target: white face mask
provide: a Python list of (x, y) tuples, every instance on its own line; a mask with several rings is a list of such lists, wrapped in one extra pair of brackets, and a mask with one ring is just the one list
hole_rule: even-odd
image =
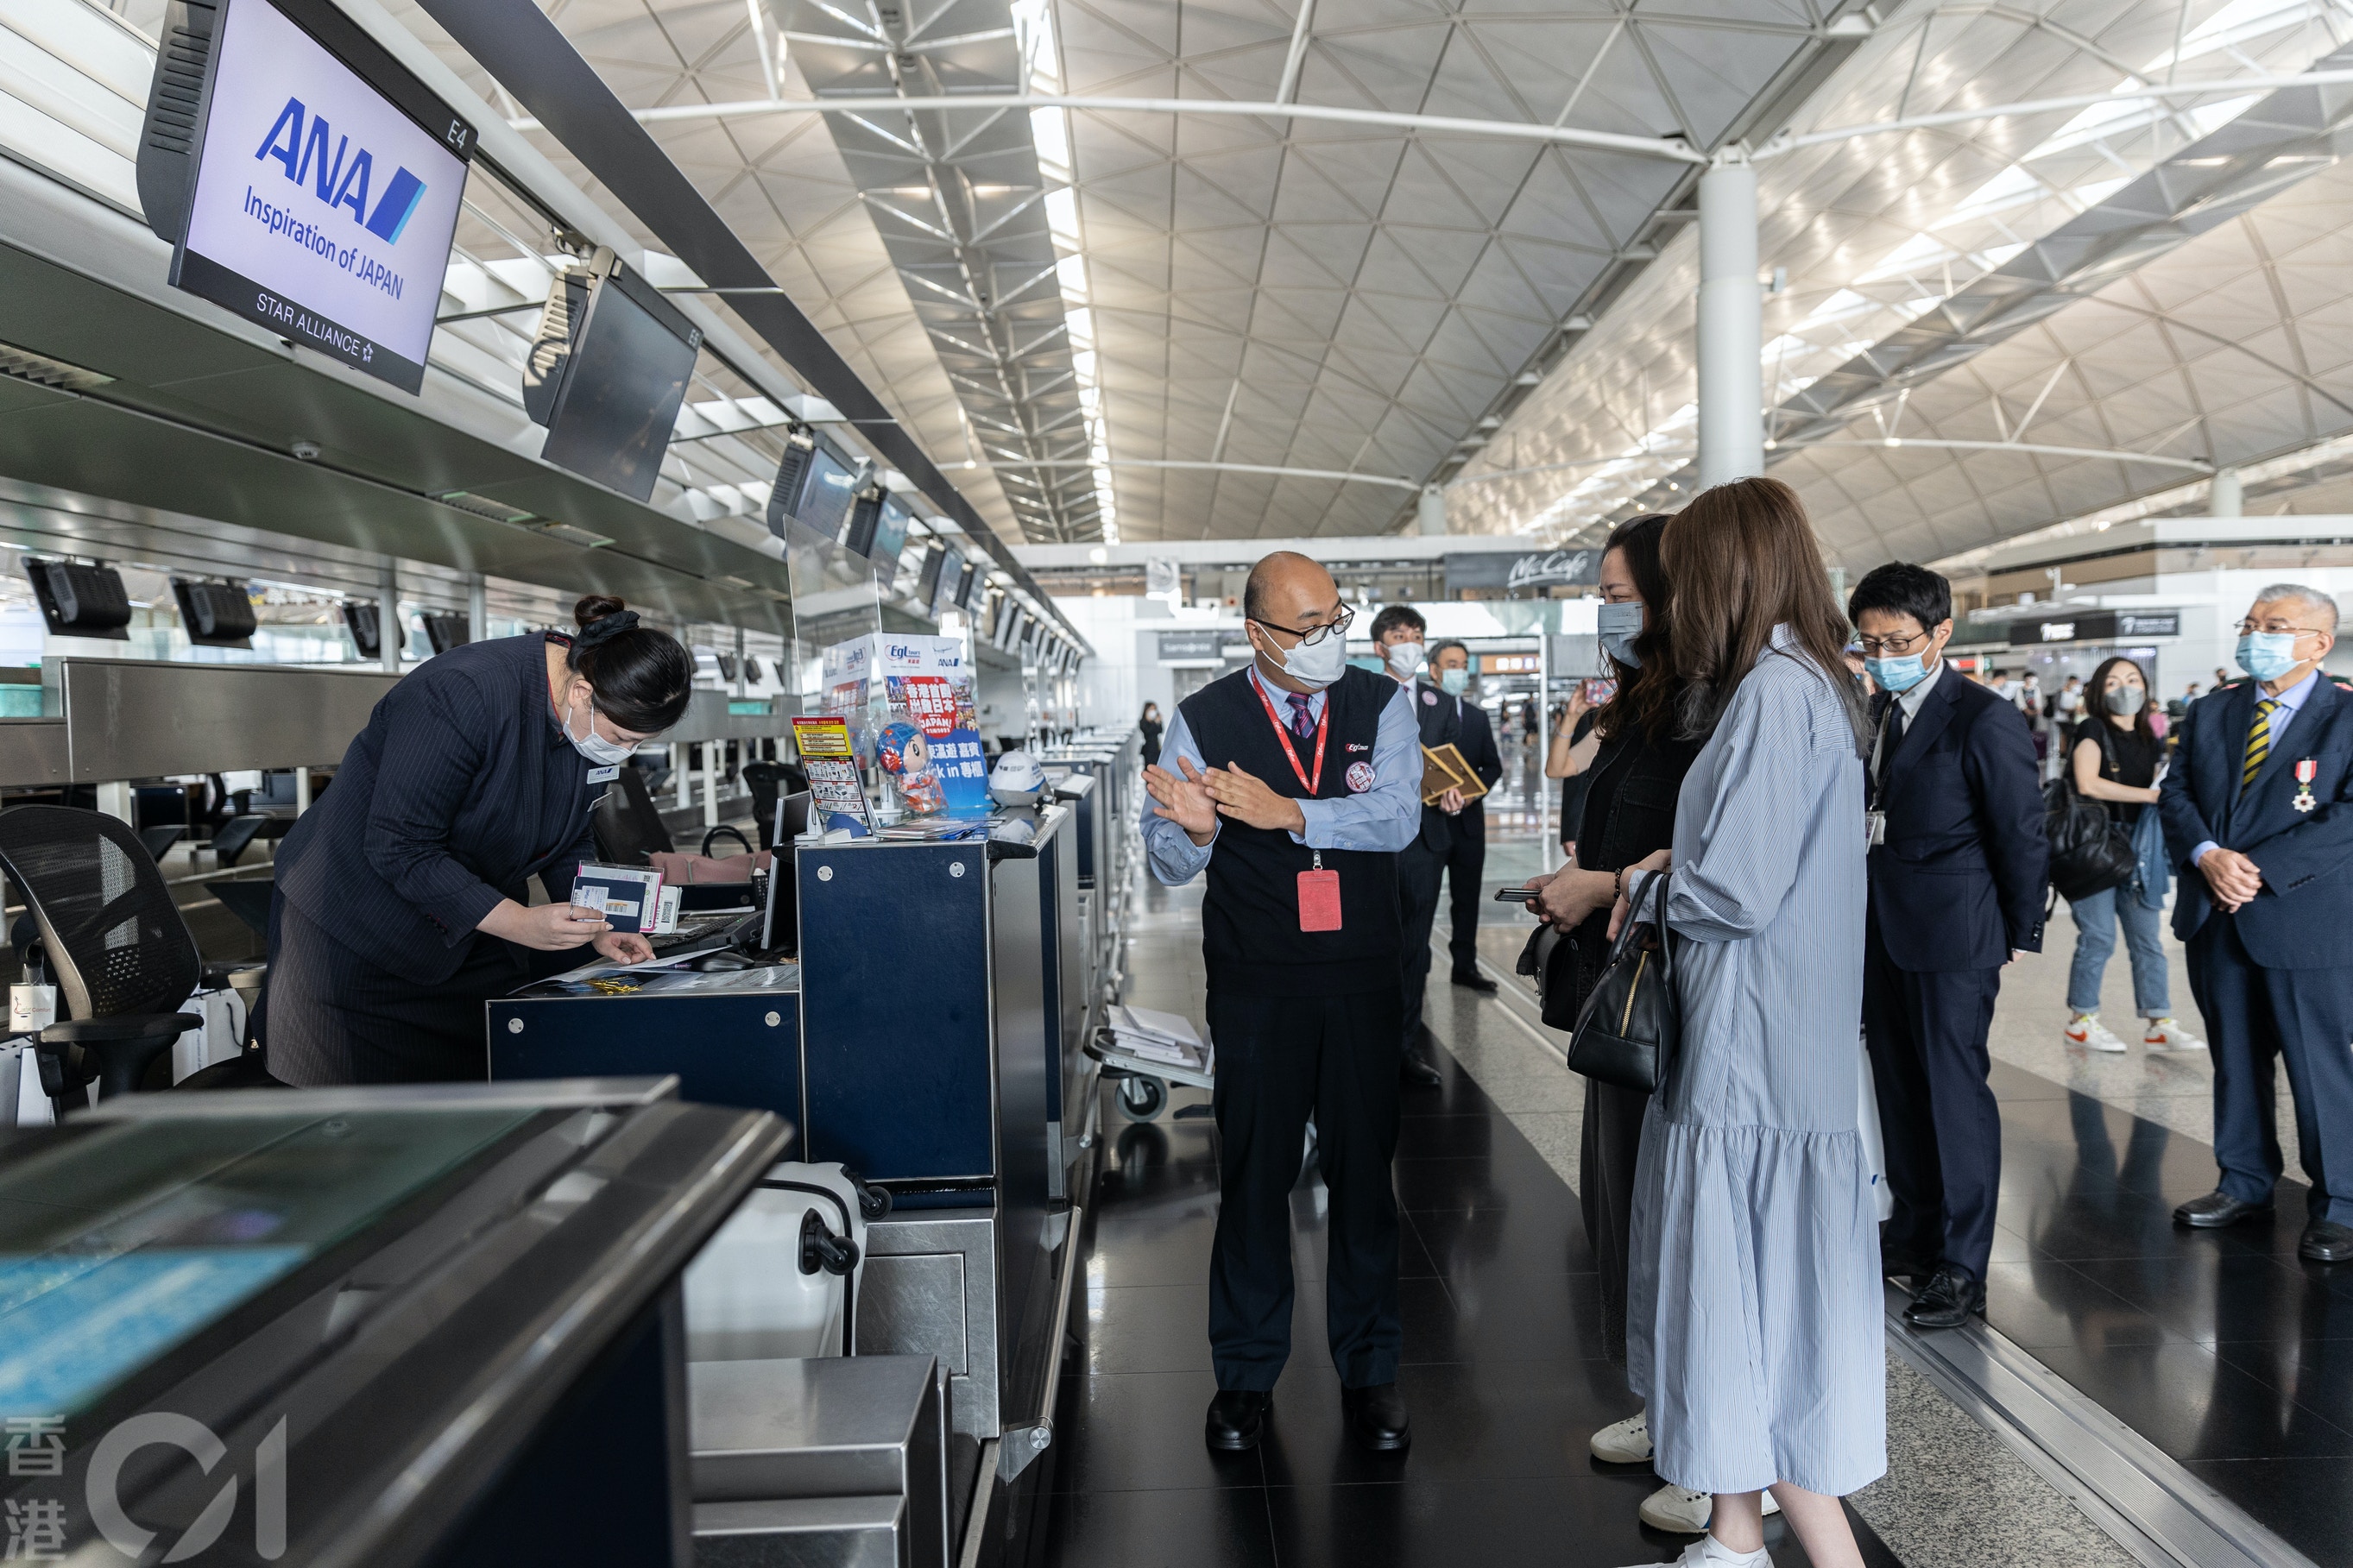
[(1400, 679), (1409, 679), (1423, 661), (1425, 645), (1419, 642), (1404, 642), (1390, 645), (1387, 649), (1386, 658), (1390, 669)]
[(576, 736), (573, 733), (572, 720), (573, 709), (567, 705), (563, 722), (565, 735), (576, 751), (593, 763), (599, 766), (616, 765), (629, 761), (635, 754), (637, 745), (607, 740), (595, 730), (593, 706), (590, 710), (586, 736)]
[[(1275, 658), (1284, 675), (1311, 691), (1324, 689), (1340, 679), (1346, 667), (1345, 638), (1336, 635), (1327, 635), (1313, 644), (1302, 643), (1290, 649), (1287, 657), (1275, 648)], [(1267, 636), (1267, 647), (1274, 648), (1271, 636)]]

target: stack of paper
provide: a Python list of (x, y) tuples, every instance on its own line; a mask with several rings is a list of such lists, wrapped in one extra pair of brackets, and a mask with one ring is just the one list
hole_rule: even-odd
[(1166, 1012), (1116, 1005), (1109, 1010), (1108, 1018), (1117, 1050), (1145, 1059), (1170, 1063), (1198, 1071), (1205, 1065), (1206, 1049), (1198, 1033), (1185, 1017)]

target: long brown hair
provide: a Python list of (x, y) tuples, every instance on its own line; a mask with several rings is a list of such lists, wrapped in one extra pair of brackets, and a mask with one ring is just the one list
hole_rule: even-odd
[(1677, 670), (1688, 683), (1681, 704), (1685, 735), (1696, 738), (1712, 732), (1745, 679), (1768, 647), (1776, 626), (1788, 625), (1803, 653), (1842, 696), (1860, 747), (1865, 730), (1857, 689), (1843, 659), (1847, 631), (1802, 504), (1788, 485), (1758, 476), (1704, 489), (1666, 525), (1661, 543), (1661, 562), (1670, 585)]
[(1665, 513), (1640, 515), (1618, 525), (1601, 549), (1604, 559), (1612, 551), (1620, 552), (1644, 608), (1644, 628), (1631, 645), (1641, 662), (1631, 668), (1610, 660), (1619, 686), (1615, 696), (1595, 714), (1594, 732), (1607, 740), (1629, 720), (1652, 742), (1669, 737), (1674, 721), (1674, 701), (1682, 685), (1674, 668), (1670, 631), (1670, 593), (1660, 558), (1661, 539), (1669, 520)]

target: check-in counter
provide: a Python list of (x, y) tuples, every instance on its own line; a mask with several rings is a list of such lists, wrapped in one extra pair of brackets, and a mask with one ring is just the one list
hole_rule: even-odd
[(977, 1444), (1041, 1425), (1069, 1279), (1071, 1162), (1083, 1154), (1096, 1068), (1084, 1052), (1083, 951), (1077, 935), (1073, 814), (1053, 806), (1018, 816), (1017, 837), (800, 844), (791, 858), (798, 907), (799, 961), (726, 973), (616, 974), (603, 989), (563, 976), (487, 1005), (492, 1077), (500, 1081), (587, 1071), (675, 1074), (684, 1097), (775, 1110), (799, 1130), (790, 1158), (842, 1164), (893, 1194), (893, 1214), (870, 1226), (856, 1334), (861, 1352), (932, 1354), (949, 1371), (955, 1430)]
[(773, 1116), (679, 1102), (667, 1081), (575, 1082), (122, 1096), (55, 1128), (0, 1141), (0, 1270), (8, 1276), (0, 1372), (28, 1436), (14, 1437), (5, 1489), (11, 1522), (43, 1521), (24, 1553), (83, 1563), (270, 1560), (372, 1568), (490, 1562), (686, 1565), (693, 1518), (679, 1279), (686, 1265), (774, 1161), (787, 1131)]

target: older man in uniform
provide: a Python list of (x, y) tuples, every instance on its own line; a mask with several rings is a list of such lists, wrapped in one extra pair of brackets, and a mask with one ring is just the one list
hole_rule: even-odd
[(2238, 659), (2252, 679), (2224, 683), (2185, 710), (2173, 763), (2158, 789), (2168, 854), (2186, 869), (2174, 909), (2174, 934), (2187, 942), (2190, 984), (2207, 1025), (2213, 1063), (2218, 1189), (2175, 1210), (2177, 1223), (2214, 1229), (2270, 1214), (2284, 1162), (2275, 1131), (2274, 1062), (2285, 1058), (2301, 1160), (2311, 1184), (2299, 1255), (2323, 1264), (2353, 1258), (2353, 691), (2319, 670), (2335, 640), (2338, 607), (2327, 594), (2294, 584), (2265, 588), (2239, 628)]
[(1180, 705), (1165, 739), (1164, 767), (1148, 768), (1143, 829), (1153, 875), (1172, 887), (1208, 870), (1202, 917), (1208, 1017), (1216, 1048), (1220, 1205), (1211, 1262), (1209, 1330), (1218, 1389), (1204, 1426), (1211, 1448), (1242, 1451), (1261, 1441), (1271, 1392), (1288, 1357), (1293, 1295), (1289, 1194), (1297, 1177), (1311, 1114), (1329, 1200), (1326, 1328), (1351, 1434), (1372, 1449), (1401, 1450), (1409, 1441), (1407, 1413), (1395, 1384), (1401, 1342), (1398, 1279), (1398, 1223), (1392, 1184), (1402, 1026), (1397, 856), (1419, 827), (1420, 769), (1412, 706), (1398, 682), (1345, 662), (1350, 615), (1327, 572), (1305, 556), (1281, 551), (1261, 560), (1249, 577), (1243, 607), (1254, 663), (1202, 689)]

